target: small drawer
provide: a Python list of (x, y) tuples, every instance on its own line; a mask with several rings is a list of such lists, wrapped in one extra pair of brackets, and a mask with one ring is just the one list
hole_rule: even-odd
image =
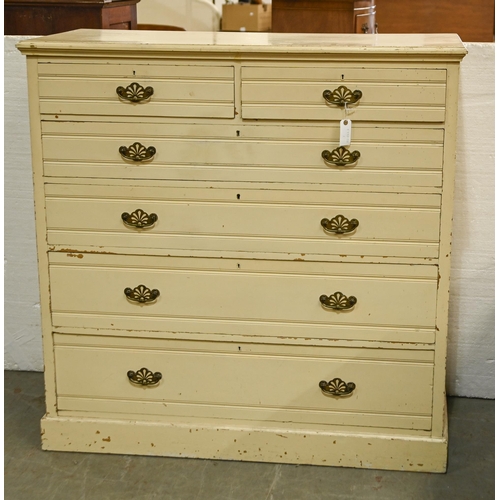
[(39, 63), (39, 74), (40, 111), (42, 115), (129, 116), (162, 117), (234, 118), (234, 71), (232, 66), (223, 66), (132, 64), (103, 64), (97, 62), (84, 64)]
[(339, 66), (329, 67), (304, 66), (295, 67), (244, 66), (241, 70), (242, 86), (242, 115), (243, 119), (298, 120), (339, 120), (345, 118), (345, 105), (347, 101), (348, 119), (365, 121), (382, 121), (444, 122), (445, 116), (446, 82), (446, 70), (435, 69), (344, 67)]
[(58, 177), (114, 178), (267, 182), (310, 183), (353, 185), (442, 186), (443, 147), (444, 129), (410, 128), (354, 123), (352, 129), (352, 144), (346, 148), (339, 148), (339, 123), (320, 126), (226, 125), (180, 124), (168, 123), (160, 125), (112, 123), (63, 123), (42, 121), (44, 168), (44, 175)]
[(295, 346), (194, 342), (96, 337), (60, 334), (54, 336), (56, 379), (59, 411), (88, 411), (124, 414), (122, 418), (134, 414), (242, 419), (257, 421), (272, 421), (421, 429), (429, 429), (431, 421), (433, 370), (433, 351), (414, 351), (350, 348), (315, 348)]
[(325, 260), (336, 260), (340, 255), (363, 256), (425, 258), (438, 258), (441, 195), (424, 194), (294, 191), (270, 189), (224, 189), (211, 187), (183, 188), (164, 186), (121, 186), (46, 184), (46, 212), (49, 244), (72, 248), (91, 245), (109, 250), (116, 247), (135, 248), (142, 253), (148, 253), (148, 249), (173, 249), (276, 253), (287, 254), (322, 255)]
[(59, 327), (67, 326), (170, 331), (180, 328), (200, 331), (198, 322), (208, 321), (231, 325), (234, 334), (244, 334), (257, 323), (262, 325), (261, 332), (267, 332), (266, 326), (279, 324), (284, 335), (288, 326), (300, 330), (300, 337), (318, 337), (318, 326), (323, 328), (325, 338), (331, 338), (336, 328), (346, 328), (344, 335), (348, 339), (350, 329), (369, 327), (375, 328), (433, 329), (435, 325), (437, 278), (437, 267), (430, 266), (371, 264), (323, 263), (193, 258), (130, 256), (51, 252), (49, 256), (51, 285), (51, 305), (53, 325)]

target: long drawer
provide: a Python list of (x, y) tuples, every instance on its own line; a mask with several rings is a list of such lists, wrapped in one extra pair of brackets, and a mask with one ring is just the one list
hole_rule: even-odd
[[(370, 349), (334, 348), (319, 349), (287, 346), (198, 342), (161, 341), (97, 337), (82, 337), (63, 334), (55, 336), (55, 361), (59, 411), (87, 411), (111, 413), (213, 417), (292, 422), (428, 429), (430, 424), (433, 368), (433, 352)], [(320, 381), (331, 382), (329, 389), (343, 395), (324, 394), (320, 386)]]
[(57, 115), (111, 115), (120, 116), (230, 118), (234, 118), (234, 70), (232, 66), (217, 66), (161, 64), (101, 64), (94, 62), (90, 63), (69, 64), (63, 63), (39, 63), (39, 80), (40, 110), (41, 114)]
[(433, 266), (414, 266), (408, 265), (288, 262), (222, 259), (126, 256), (52, 252), (49, 256), (50, 267), (52, 320), (55, 327), (82, 327), (136, 330), (201, 331), (198, 323), (229, 324), (234, 334), (244, 334), (258, 323), (264, 336), (270, 330), (269, 325), (277, 327), (283, 337), (298, 331), (300, 337), (333, 337), (344, 328), (343, 338), (349, 338), (349, 329), (382, 328), (433, 329), (435, 325), (437, 278), (437, 268)]
[(438, 249), (441, 196), (429, 194), (317, 192), (240, 188), (225, 189), (208, 186), (201, 188), (181, 188), (165, 186), (150, 186), (144, 187), (91, 185), (49, 184), (45, 186), (46, 198), (46, 213), (49, 244), (77, 248), (83, 245), (110, 249), (114, 247), (145, 249), (178, 249), (275, 252), (282, 253), (321, 254), (329, 261), (343, 255), (432, 258), (438, 257)]
[[(443, 129), (411, 128), (354, 124), (352, 132), (352, 142), (345, 153), (339, 150), (339, 125), (330, 123), (326, 126), (283, 126), (167, 124), (73, 123), (43, 122), (43, 142), (44, 174), (48, 176), (66, 176), (112, 178), (246, 181), (338, 184), (351, 185), (442, 186)], [(339, 158), (348, 163), (344, 166), (335, 165)]]
[[(392, 68), (377, 68), (345, 66), (319, 67), (308, 65), (293, 67), (280, 66), (276, 67), (243, 66), (241, 70), (242, 86), (242, 118), (247, 119), (313, 120), (339, 120), (345, 117), (345, 104), (334, 104), (346, 98), (348, 102), (357, 101), (348, 105), (348, 117), (353, 120), (370, 121), (384, 121), (443, 122), (445, 117), (446, 85), (446, 69)], [(326, 100), (323, 94), (326, 91), (331, 93), (330, 101)]]

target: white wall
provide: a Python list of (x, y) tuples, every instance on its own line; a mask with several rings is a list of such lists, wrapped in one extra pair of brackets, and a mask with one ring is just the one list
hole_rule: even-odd
[(451, 393), (461, 395), (494, 398), (494, 148), (494, 66), (494, 43), (467, 43), (468, 53), (463, 62), (461, 70), (460, 97), (457, 138), (457, 166), (455, 188), (455, 209), (454, 214), (452, 268), (448, 354), (448, 386)]
[(33, 188), (30, 167), (31, 163), (25, 59), (15, 48), (15, 42), (30, 37), (13, 37), (5, 36), (4, 41), (4, 296), (5, 368), (18, 370), (43, 371), (40, 313), (33, 205)]
[[(494, 230), (494, 44), (468, 43), (469, 53), (461, 66), (455, 215), (448, 360), (448, 392), (455, 395), (494, 398), (494, 280)], [(29, 145), (29, 131), (25, 77), (25, 61), (13, 46), (22, 37), (5, 37), (5, 369), (43, 370), (34, 230), (32, 187)]]

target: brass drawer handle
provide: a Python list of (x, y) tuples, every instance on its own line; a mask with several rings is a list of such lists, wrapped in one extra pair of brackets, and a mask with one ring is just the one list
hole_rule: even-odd
[(130, 381), (135, 384), (145, 386), (150, 386), (157, 385), (160, 381), (163, 375), (159, 372), (152, 372), (146, 368), (142, 368), (135, 372), (131, 370), (126, 373)]
[(330, 396), (336, 396), (343, 397), (351, 395), (356, 387), (356, 385), (352, 382), (345, 382), (339, 378), (335, 378), (328, 382), (324, 381), (319, 382), (319, 386), (324, 394)]
[(152, 96), (154, 92), (153, 88), (149, 86), (145, 88), (138, 83), (137, 82), (133, 82), (125, 88), (121, 86), (117, 87), (116, 92), (119, 97), (123, 99), (134, 103), (144, 101), (148, 99)]
[(348, 104), (353, 104), (359, 101), (362, 96), (362, 92), (359, 90), (355, 90), (353, 91), (342, 85), (333, 91), (329, 90), (325, 90), (323, 93), (323, 98), (330, 104), (341, 106)]
[(341, 166), (345, 166), (353, 164), (357, 162), (361, 156), (360, 152), (356, 150), (356, 151), (351, 152), (346, 148), (344, 146), (340, 146), (332, 151), (324, 150), (322, 153), (322, 157), (325, 162), (330, 165)]
[(149, 214), (140, 209), (138, 209), (130, 214), (126, 212), (122, 213), (121, 217), (125, 225), (136, 228), (140, 229), (147, 228), (153, 226), (157, 222), (158, 218), (157, 214), (153, 213)]
[(133, 289), (129, 288), (124, 288), (124, 293), (129, 300), (141, 303), (146, 303), (155, 301), (159, 297), (160, 293), (156, 288), (151, 290), (142, 284)]
[(352, 219), (350, 220), (340, 214), (329, 220), (330, 219), (325, 218), (321, 220), (321, 225), (325, 232), (333, 234), (348, 234), (354, 231), (359, 225), (359, 221), (356, 219)]
[(325, 308), (340, 311), (344, 311), (351, 310), (357, 302), (357, 298), (353, 296), (348, 297), (340, 292), (336, 292), (329, 296), (325, 295), (321, 295), (319, 299), (321, 303)]
[(147, 148), (140, 143), (137, 142), (128, 147), (124, 146), (119, 147), (119, 152), (123, 159), (138, 162), (148, 161), (152, 159), (156, 153), (155, 147), (151, 146)]

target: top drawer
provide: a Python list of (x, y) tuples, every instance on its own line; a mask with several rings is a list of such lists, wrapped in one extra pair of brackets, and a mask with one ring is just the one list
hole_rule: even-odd
[(39, 80), (40, 114), (99, 115), (163, 117), (234, 118), (234, 68), (230, 66), (127, 64), (101, 64), (39, 63)]
[[(291, 67), (269, 67), (247, 66), (242, 68), (242, 118), (247, 119), (314, 120), (339, 120), (345, 118), (345, 106), (341, 98), (356, 102), (348, 104), (348, 117), (354, 120), (385, 121), (443, 122), (445, 118), (446, 70), (439, 69), (391, 68), (366, 68), (324, 67), (320, 68), (311, 66)], [(333, 94), (330, 100), (338, 103), (328, 102), (323, 95), (326, 90)]]

